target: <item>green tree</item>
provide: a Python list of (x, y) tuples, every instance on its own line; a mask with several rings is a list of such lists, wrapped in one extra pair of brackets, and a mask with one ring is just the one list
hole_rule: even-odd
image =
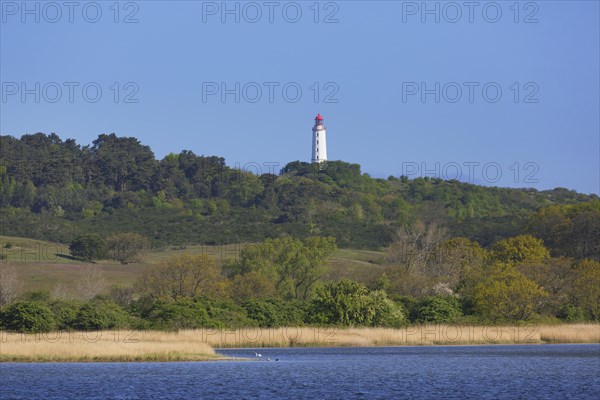
[(106, 255), (106, 244), (103, 238), (95, 234), (85, 234), (77, 237), (72, 241), (69, 247), (72, 256), (77, 257), (90, 262), (94, 260), (101, 259)]
[(273, 282), (279, 294), (285, 297), (296, 299), (306, 299), (317, 281), (323, 276), (327, 259), (334, 254), (337, 249), (334, 238), (312, 237), (303, 240), (287, 237), (278, 239), (269, 239), (262, 243), (247, 246), (242, 250), (239, 261), (229, 268), (233, 274), (245, 274), (252, 271), (258, 271)]

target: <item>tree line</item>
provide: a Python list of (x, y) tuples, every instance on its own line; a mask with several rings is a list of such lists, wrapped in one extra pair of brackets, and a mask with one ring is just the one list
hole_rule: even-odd
[(156, 265), (146, 266), (142, 275), (134, 285), (107, 288), (93, 265), (89, 265), (77, 299), (40, 292), (19, 294), (15, 266), (0, 262), (0, 329), (35, 332), (57, 329), (110, 329), (115, 328), (154, 329), (268, 327), (312, 325), (321, 326), (375, 326), (398, 327), (416, 323), (483, 324), (600, 321), (600, 261), (589, 258), (554, 257), (541, 240), (530, 235), (522, 235), (501, 240), (488, 249), (482, 248), (478, 243), (462, 237), (448, 237), (445, 228), (418, 222), (397, 232), (372, 280), (333, 279), (327, 278), (327, 261), (338, 249), (334, 238), (323, 237), (267, 239), (263, 242), (245, 246), (238, 257), (219, 264), (211, 256), (185, 254)]

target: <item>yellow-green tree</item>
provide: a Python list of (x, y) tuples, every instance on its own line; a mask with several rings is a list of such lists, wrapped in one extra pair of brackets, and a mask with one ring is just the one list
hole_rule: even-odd
[(587, 317), (593, 320), (600, 320), (600, 262), (593, 260), (583, 260), (578, 264), (574, 270), (576, 275), (570, 294), (572, 301), (575, 305), (583, 309)]
[(262, 243), (247, 246), (242, 250), (239, 261), (229, 267), (233, 275), (243, 275), (256, 270), (272, 281), (279, 295), (284, 297), (303, 300), (308, 297), (315, 283), (323, 276), (328, 258), (334, 254), (337, 249), (334, 237), (313, 237), (303, 240), (286, 237), (275, 239), (269, 239)]
[(514, 265), (526, 262), (532, 263), (544, 261), (550, 257), (549, 252), (544, 245), (542, 240), (536, 238), (530, 235), (521, 235), (515, 237), (504, 239), (494, 244), (491, 251), (492, 258), (500, 262), (510, 265)]
[(543, 300), (549, 295), (535, 283), (513, 268), (505, 268), (501, 266), (496, 266), (490, 276), (485, 280), (476, 285), (474, 289), (473, 300), (474, 309), (480, 315), (493, 321), (500, 321), (504, 320), (517, 321), (524, 321), (529, 319), (535, 311), (539, 309), (543, 304)]

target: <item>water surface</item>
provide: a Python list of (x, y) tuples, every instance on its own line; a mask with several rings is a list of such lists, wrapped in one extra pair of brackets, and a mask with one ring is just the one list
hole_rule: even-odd
[[(8, 363), (0, 365), (0, 399), (83, 399), (252, 398), (274, 399), (295, 398), (323, 399), (328, 398), (352, 399), (433, 398), (461, 399), (465, 397), (491, 399), (507, 398), (540, 399), (570, 398), (597, 399), (600, 392), (600, 345), (519, 345), (511, 346), (388, 347), (372, 348), (301, 348), (239, 349), (219, 350), (223, 355), (254, 358), (256, 362), (234, 361), (157, 363), (55, 363), (33, 364)], [(261, 352), (262, 357), (255, 357), (255, 351)]]

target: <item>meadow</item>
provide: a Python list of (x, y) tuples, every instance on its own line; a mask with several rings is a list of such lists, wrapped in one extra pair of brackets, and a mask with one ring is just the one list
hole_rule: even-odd
[[(23, 283), (23, 291), (47, 291), (51, 293), (59, 286), (62, 290), (73, 291), (78, 281), (83, 278), (87, 270), (83, 267), (92, 265), (100, 271), (108, 286), (116, 285), (127, 286), (132, 285), (148, 266), (155, 265), (184, 254), (194, 255), (205, 254), (215, 258), (220, 265), (228, 258), (236, 258), (245, 244), (176, 246), (154, 249), (141, 256), (139, 262), (124, 264), (108, 260), (101, 260), (91, 264), (74, 259), (70, 256), (68, 245), (18, 237), (0, 236), (0, 254), (4, 254), (6, 261), (16, 264), (19, 278)], [(328, 262), (327, 279), (353, 278), (368, 283), (376, 280), (382, 267), (377, 262), (384, 256), (383, 252), (366, 250), (340, 249)], [(9, 243), (10, 248), (5, 247)]]

